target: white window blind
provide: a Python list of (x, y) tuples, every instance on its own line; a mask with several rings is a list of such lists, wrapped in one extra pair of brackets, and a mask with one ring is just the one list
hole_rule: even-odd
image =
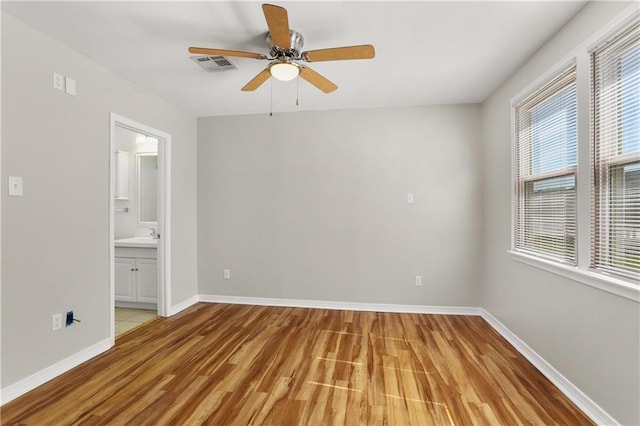
[(572, 66), (515, 106), (516, 157), (515, 210), (514, 249), (543, 256), (565, 263), (576, 264), (576, 201), (577, 121), (576, 67)]
[(592, 206), (592, 252), (591, 267), (606, 272), (633, 278), (640, 278), (640, 28), (637, 20), (616, 37), (596, 49), (591, 55), (592, 67), (592, 125), (593, 147), (592, 153), (593, 171)]

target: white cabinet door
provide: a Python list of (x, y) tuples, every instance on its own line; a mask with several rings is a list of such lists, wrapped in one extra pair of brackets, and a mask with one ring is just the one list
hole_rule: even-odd
[(136, 282), (136, 302), (157, 303), (158, 286), (157, 259), (136, 259), (137, 266), (136, 267), (137, 271)]
[(135, 287), (135, 278), (136, 260), (127, 258), (114, 258), (114, 274), (115, 300), (133, 302), (136, 300)]

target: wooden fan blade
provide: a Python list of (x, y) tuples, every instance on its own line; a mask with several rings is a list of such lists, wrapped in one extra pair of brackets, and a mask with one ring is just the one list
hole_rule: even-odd
[(290, 31), (289, 27), (287, 10), (284, 8), (279, 6), (268, 4), (263, 4), (262, 6), (266, 21), (268, 26), (272, 41), (274, 45), (283, 49), (290, 49), (291, 47)]
[(271, 77), (270, 71), (267, 67), (257, 75), (250, 81), (240, 90), (245, 91), (254, 91), (259, 87), (267, 80)]
[(233, 50), (218, 49), (214, 49), (198, 47), (189, 47), (188, 51), (193, 54), (197, 54), (211, 56), (223, 56), (240, 57), (258, 59), (265, 59), (268, 57), (266, 55), (257, 53), (241, 51)]
[(367, 45), (349, 46), (308, 51), (302, 53), (302, 58), (309, 62), (340, 60), (363, 59), (370, 59), (375, 57), (375, 50), (373, 45)]
[(302, 67), (299, 76), (307, 81), (325, 93), (330, 93), (336, 90), (338, 86), (310, 68), (306, 67)]

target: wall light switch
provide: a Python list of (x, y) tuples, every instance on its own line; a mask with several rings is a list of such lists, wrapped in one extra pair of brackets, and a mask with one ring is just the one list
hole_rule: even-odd
[(407, 193), (407, 203), (411, 204), (412, 203), (414, 202), (414, 194), (412, 193)]
[(73, 79), (69, 77), (65, 77), (65, 89), (67, 94), (74, 96), (76, 95), (76, 81)]
[(53, 87), (58, 90), (64, 91), (65, 89), (65, 77), (62, 75), (58, 73), (53, 73)]
[(9, 176), (9, 184), (8, 182), (9, 190), (9, 196), (22, 196), (23, 194), (23, 182), (22, 177), (13, 176)]

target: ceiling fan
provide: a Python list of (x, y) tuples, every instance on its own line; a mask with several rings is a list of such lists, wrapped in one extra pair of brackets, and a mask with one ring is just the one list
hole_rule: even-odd
[(286, 8), (269, 4), (263, 4), (262, 7), (269, 31), (266, 38), (266, 42), (269, 49), (269, 55), (257, 53), (233, 50), (191, 47), (187, 50), (193, 54), (212, 56), (216, 55), (264, 60), (271, 61), (268, 66), (243, 87), (241, 91), (254, 91), (271, 77), (284, 81), (292, 80), (299, 76), (325, 93), (330, 93), (338, 89), (335, 84), (299, 61), (310, 62), (374, 58), (375, 54), (374, 46), (370, 44), (322, 49), (301, 52), (303, 44), (303, 36), (298, 32), (289, 28), (288, 16)]

